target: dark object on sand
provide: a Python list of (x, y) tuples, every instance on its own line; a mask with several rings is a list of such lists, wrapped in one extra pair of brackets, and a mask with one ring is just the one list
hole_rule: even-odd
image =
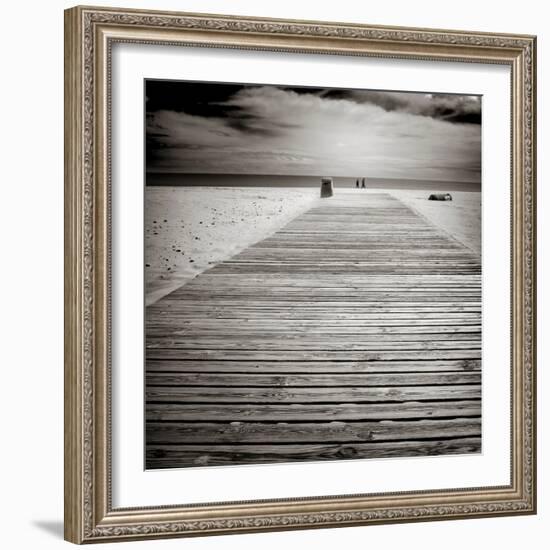
[(321, 180), (321, 189), (320, 194), (321, 198), (333, 197), (333, 179), (330, 177), (322, 177)]
[(439, 194), (432, 194), (429, 196), (429, 200), (446, 201), (452, 201), (452, 197), (450, 193), (441, 194), (443, 193)]

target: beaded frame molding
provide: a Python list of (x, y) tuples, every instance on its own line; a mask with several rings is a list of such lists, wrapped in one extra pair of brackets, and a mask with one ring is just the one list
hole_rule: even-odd
[[(300, 21), (84, 7), (75, 7), (65, 11), (65, 502), (65, 539), (80, 543), (266, 531), (525, 514), (536, 512), (535, 367), (536, 332), (535, 259), (536, 248), (535, 133), (535, 73), (536, 37), (532, 36)], [(510, 486), (290, 499), (118, 509), (113, 508), (111, 496), (110, 289), (110, 61), (112, 44), (119, 42), (314, 53), (509, 65), (511, 72), (512, 159), (511, 168), (512, 208), (512, 284), (511, 469)]]

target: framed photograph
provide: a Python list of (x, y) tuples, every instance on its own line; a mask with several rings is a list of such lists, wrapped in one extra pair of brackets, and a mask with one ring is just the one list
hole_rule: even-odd
[(536, 512), (535, 415), (535, 37), (531, 36), (99, 8), (75, 7), (65, 11), (65, 538), (76, 543), (527, 514)]

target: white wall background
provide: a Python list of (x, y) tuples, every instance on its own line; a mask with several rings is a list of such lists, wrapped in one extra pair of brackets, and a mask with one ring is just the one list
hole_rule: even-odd
[[(4, 4), (2, 12), (0, 92), (1, 102), (0, 222), (2, 365), (0, 372), (0, 512), (2, 520), (2, 546), (9, 549), (24, 548), (47, 550), (67, 546), (62, 540), (62, 334), (63, 254), (62, 250), (63, 188), (63, 9), (73, 4), (60, 0), (45, 2), (32, 1)], [(535, 0), (488, 2), (464, 0), (449, 3), (433, 0), (370, 2), (343, 0), (322, 3), (303, 0), (232, 0), (130, 1), (120, 0), (102, 5), (394, 25), (537, 34), (539, 38), (538, 90), (539, 104), (539, 390), (539, 516), (382, 526), (134, 543), (132, 548), (253, 549), (360, 546), (373, 548), (454, 549), (494, 547), (503, 550), (525, 547), (536, 549), (547, 547), (543, 541), (550, 533), (550, 493), (543, 489), (546, 479), (544, 463), (548, 456), (549, 438), (545, 431), (549, 408), (544, 398), (548, 390), (543, 343), (546, 317), (542, 304), (548, 294), (542, 283), (548, 262), (542, 253), (548, 223), (544, 215), (550, 195), (544, 183), (548, 172), (542, 165), (549, 141), (550, 129), (544, 91), (550, 89), (548, 72), (543, 69), (550, 52), (550, 31), (543, 3)]]

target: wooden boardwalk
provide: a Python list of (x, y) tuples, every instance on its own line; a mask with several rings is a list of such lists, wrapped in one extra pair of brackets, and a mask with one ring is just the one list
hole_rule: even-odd
[(146, 467), (155, 468), (479, 452), (481, 447), (481, 259), (390, 195), (359, 192), (330, 199), (300, 216), (268, 238), (207, 271), (146, 309)]

